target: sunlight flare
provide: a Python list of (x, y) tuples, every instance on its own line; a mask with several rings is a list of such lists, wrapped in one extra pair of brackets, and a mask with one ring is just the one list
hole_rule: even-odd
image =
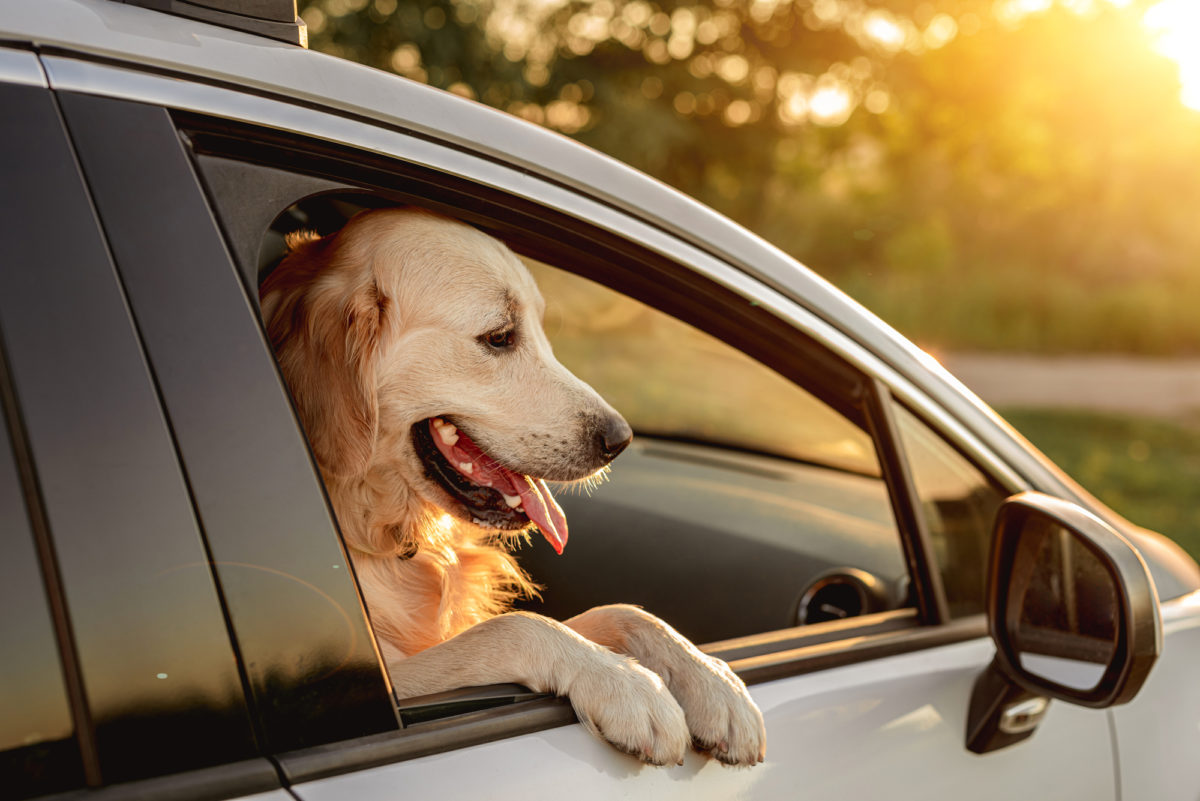
[(820, 125), (835, 126), (844, 123), (849, 117), (854, 108), (854, 99), (847, 87), (839, 83), (828, 83), (819, 86), (808, 100), (808, 107), (812, 120)]
[(897, 52), (905, 47), (907, 40), (907, 33), (891, 14), (883, 10), (876, 9), (867, 14), (863, 22), (863, 29), (868, 37), (890, 52)]
[(1184, 105), (1200, 111), (1200, 35), (1200, 4), (1194, 0), (1163, 0), (1148, 9), (1143, 17), (1143, 24), (1154, 38), (1156, 50), (1178, 64), (1181, 86), (1181, 99)]

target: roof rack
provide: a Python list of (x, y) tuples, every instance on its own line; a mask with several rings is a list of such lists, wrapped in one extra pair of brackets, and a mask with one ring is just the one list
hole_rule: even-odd
[(296, 12), (296, 0), (113, 0), (210, 23), (267, 37), (307, 48), (307, 26)]

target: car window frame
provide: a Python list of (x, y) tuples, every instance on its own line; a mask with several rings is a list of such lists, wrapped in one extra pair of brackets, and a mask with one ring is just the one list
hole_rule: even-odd
[[(143, 73), (108, 64), (97, 64), (61, 54), (45, 60), (53, 82), (89, 92), (161, 104), (176, 113), (196, 113), (272, 131), (284, 138), (302, 136), (386, 157), (398, 165), (432, 170), (444, 178), (466, 179), (476, 189), (558, 210), (563, 216), (607, 234), (629, 224), (637, 231), (626, 239), (657, 258), (669, 250), (723, 290), (762, 300), (779, 318), (871, 376), (876, 426), (882, 433), (893, 429), (886, 412), (888, 396), (934, 413), (940, 424), (932, 428), (953, 444), (962, 443), (991, 468), (983, 471), (1014, 489), (1024, 487), (1024, 481), (960, 422), (940, 408), (914, 384), (849, 335), (728, 263), (627, 212), (541, 178), (525, 170), (484, 157), (459, 144), (436, 141), (436, 137), (411, 131), (399, 131), (323, 108), (310, 108), (265, 94), (252, 96), (223, 87)], [(926, 626), (916, 613), (883, 622), (882, 630), (869, 631), (848, 648), (830, 647), (828, 624), (807, 627), (806, 631), (773, 632), (760, 643), (713, 644), (712, 653), (728, 653), (735, 668), (751, 681), (800, 674), (887, 655), (985, 636), (982, 617)], [(286, 776), (311, 778), (328, 768), (330, 748), (344, 756), (339, 771), (376, 760), (425, 753), (466, 744), (480, 725), (493, 738), (573, 721), (568, 709), (565, 718), (559, 702), (536, 701), (510, 709), (475, 712), (450, 721), (437, 721), (442, 745), (403, 743), (391, 734), (279, 756)], [(540, 717), (520, 710), (549, 703), (560, 711)], [(848, 637), (858, 624), (879, 624), (879, 620), (858, 619), (846, 629), (838, 629), (834, 637)], [(888, 457), (902, 477), (905, 465), (901, 450)], [(916, 497), (909, 491), (901, 495), (911, 501)], [(911, 524), (920, 532), (919, 518)]]
[[(259, 278), (257, 260), (250, 262), (251, 248), (233, 238), (236, 221), (260, 215), (240, 192), (230, 208), (222, 208), (221, 196), (213, 194), (216, 182), (233, 180), (204, 159), (220, 156), (267, 168), (268, 172), (249, 184), (268, 187), (266, 194), (274, 197), (288, 181), (277, 174), (290, 163), (301, 163), (315, 190), (374, 193), (395, 203), (419, 205), (459, 217), (495, 234), (520, 253), (554, 266), (569, 262), (571, 272), (592, 279), (702, 330), (715, 328), (713, 321), (744, 310), (726, 288), (707, 282), (706, 293), (723, 296), (722, 316), (680, 313), (680, 293), (665, 293), (652, 286), (655, 281), (674, 278), (695, 291), (701, 280), (686, 262), (641, 248), (624, 237), (607, 232), (559, 210), (489, 190), (473, 181), (366, 154), (358, 154), (302, 136), (289, 137), (274, 131), (255, 143), (255, 129), (199, 115), (175, 114), (196, 156), (198, 172), (207, 182), (217, 218), (222, 219), (231, 250), (239, 255), (243, 280), (253, 288)], [(882, 380), (851, 365), (807, 333), (780, 321), (789, 338), (760, 338), (752, 343), (761, 347), (751, 357), (785, 376), (859, 425), (872, 438), (914, 588), (920, 621), (934, 625), (949, 619), (940, 576), (926, 555), (933, 553), (891, 409), (892, 392)], [(787, 343), (767, 359), (761, 354), (762, 341)], [(639, 270), (614, 271), (607, 266), (619, 259), (638, 264)], [(730, 335), (717, 337), (744, 351), (735, 338), (739, 324), (724, 328)], [(642, 276), (642, 284), (614, 281), (614, 274)], [(563, 241), (572, 239), (589, 244), (568, 250)], [(293, 178), (288, 189), (299, 192), (304, 185)], [(303, 154), (287, 155), (289, 148), (300, 148)], [(750, 306), (762, 309), (753, 299)]]
[[(929, 552), (919, 511), (911, 505), (915, 495), (890, 411), (892, 399), (889, 388), (879, 379), (843, 365), (842, 370), (851, 369), (859, 384), (852, 392), (862, 414), (862, 423), (875, 444), (918, 600), (918, 609), (869, 616), (839, 625), (789, 630), (782, 638), (778, 631), (705, 646), (709, 653), (728, 658), (753, 681), (802, 673), (908, 649), (897, 642), (897, 633), (925, 624), (920, 647), (949, 636), (953, 640), (985, 633), (981, 620), (939, 629), (947, 619), (939, 576), (924, 555)], [(651, 269), (682, 271), (693, 290), (698, 280), (680, 263), (636, 247), (620, 236), (611, 240), (586, 222), (556, 214), (553, 209), (535, 204), (526, 211), (554, 233), (541, 232), (542, 246), (528, 238), (529, 225), (517, 219), (518, 200), (507, 194), (489, 192), (470, 181), (460, 181), (456, 191), (448, 186), (457, 180), (445, 175), (430, 175), (413, 166), (389, 161), (383, 172), (418, 187), (438, 186), (437, 194), (380, 185), (383, 181), (348, 180), (316, 167), (313, 152), (285, 155), (271, 152), (273, 147), (330, 149), (326, 144), (266, 131), (271, 144), (245, 142), (255, 131), (204, 116), (175, 114), (197, 159), (197, 171), (213, 189), (213, 157), (244, 161), (249, 174), (260, 167), (275, 171), (288, 164), (301, 163), (323, 191), (374, 192), (397, 204), (412, 203), (449, 213), (491, 230), (523, 254), (554, 264), (562, 261), (567, 248), (562, 239), (573, 234), (591, 248), (570, 250), (570, 255), (611, 264), (611, 253)], [(664, 302), (660, 291), (653, 299), (618, 286), (584, 267), (578, 274), (594, 278), (695, 325), (695, 315), (681, 315)], [(341, 152), (337, 158), (324, 151), (323, 156), (341, 165), (356, 165), (361, 172), (372, 156)], [(236, 205), (222, 209), (220, 200), (214, 197), (215, 212), (229, 234), (232, 220), (243, 218)], [(463, 715), (462, 725), (510, 712), (490, 710)], [(257, 278), (257, 263), (242, 262), (242, 276), (248, 285)], [(824, 354), (817, 360), (827, 363), (832, 354), (814, 340), (804, 355)], [(824, 646), (821, 658), (803, 663), (801, 652)], [(860, 645), (839, 652), (830, 645), (853, 638)], [(248, 254), (254, 249), (230, 240), (230, 251)], [(826, 401), (831, 395), (812, 384), (801, 385)], [(792, 348), (806, 337), (788, 325)], [(303, 182), (294, 178), (292, 191), (302, 191)], [(310, 752), (306, 758), (320, 763), (318, 752)], [(801, 358), (797, 361), (809, 365), (813, 360)], [(218, 172), (230, 167), (225, 161)]]
[[(855, 370), (862, 383), (859, 389), (865, 426), (875, 442), (918, 597), (918, 610), (898, 610), (839, 623), (772, 632), (705, 646), (707, 652), (726, 658), (749, 681), (764, 681), (983, 635), (987, 632), (982, 619), (949, 622), (939, 576), (930, 559), (923, 519), (914, 502), (916, 495), (892, 414), (893, 392), (880, 378)], [(589, 239), (596, 259), (606, 234), (571, 216), (560, 220), (548, 250), (528, 241), (528, 226), (514, 220), (519, 199), (456, 176), (424, 172), (420, 167), (388, 159), (385, 172), (423, 188), (436, 187), (437, 191), (421, 192), (359, 179), (352, 181), (313, 167), (312, 151), (290, 157), (270, 156), (272, 148), (314, 147), (332, 160), (363, 169), (362, 161), (376, 158), (373, 154), (329, 153), (331, 146), (298, 134), (267, 131), (186, 113), (174, 114), (196, 154), (198, 170), (212, 191), (212, 165), (201, 163), (206, 158), (231, 158), (259, 168), (277, 169), (289, 163), (302, 163), (318, 191), (366, 192), (381, 195), (396, 204), (413, 203), (458, 216), (501, 236), (520, 253), (554, 264), (562, 261), (564, 231)], [(474, 742), (473, 727), (513, 716), (514, 709), (473, 711), (454, 719), (464, 728), (456, 735), (439, 727), (435, 740), (450, 748)], [(292, 755), (283, 761), (307, 780), (326, 774), (326, 749)], [(368, 753), (387, 752), (388, 758), (425, 753), (430, 745), (407, 744), (371, 745)], [(618, 237), (627, 250), (623, 258), (670, 263), (674, 269), (688, 269), (677, 261), (641, 249)], [(521, 704), (546, 721), (561, 719), (561, 713), (550, 712), (557, 702), (543, 698)], [(257, 265), (246, 258), (252, 249), (230, 240), (230, 250), (243, 253), (242, 276), (249, 287), (257, 278)], [(215, 215), (224, 221), (228, 236), (231, 220), (241, 216), (235, 207), (222, 210), (220, 201), (213, 197)], [(658, 294), (651, 305), (695, 324), (696, 320), (676, 313)], [(534, 203), (533, 207), (543, 223), (556, 210)], [(255, 131), (273, 141), (245, 144)], [(842, 650), (831, 647), (841, 640), (855, 644)], [(805, 335), (791, 326), (787, 327), (797, 341)], [(293, 192), (304, 183), (293, 175)], [(598, 277), (585, 268), (577, 271), (586, 277)], [(810, 384), (804, 388), (826, 398)], [(608, 279), (602, 283), (623, 292)], [(812, 349), (825, 347), (813, 340)], [(647, 296), (629, 293), (646, 302)], [(904, 637), (919, 628), (918, 636)]]
[[(586, 223), (537, 204), (523, 204), (509, 195), (488, 192), (476, 184), (402, 165), (343, 152), (330, 154), (325, 146), (298, 138), (282, 151), (276, 146), (246, 145), (255, 132), (202, 117), (176, 115), (196, 156), (198, 173), (213, 191), (214, 175), (230, 180), (224, 173), (236, 162), (247, 171), (240, 185), (265, 185), (284, 165), (301, 162), (323, 187), (340, 185), (347, 194), (362, 193), (395, 205), (416, 204), (464, 219), (504, 240), (519, 253), (552, 264), (569, 264), (569, 271), (598, 282), (709, 333), (744, 352), (751, 349), (754, 360), (786, 376), (871, 435), (899, 530), (918, 542), (915, 511), (904, 506), (902, 461), (880, 442), (887, 442), (886, 388), (765, 310), (692, 273), (686, 263), (641, 249), (622, 237), (602, 232)], [(228, 237), (233, 222), (255, 214), (243, 192), (236, 192), (226, 209), (219, 195), (213, 197), (216, 215), (223, 223)], [(941, 621), (934, 584), (934, 591), (919, 602), (923, 621)], [(744, 337), (744, 329), (769, 326), (780, 336)], [(258, 267), (242, 262), (243, 280), (252, 287)], [(911, 566), (922, 545), (905, 548)], [(248, 253), (243, 243), (230, 241), (231, 251)], [(674, 282), (677, 288), (665, 291), (662, 285)], [(336, 179), (329, 170), (345, 170)], [(707, 312), (719, 306), (717, 315)]]

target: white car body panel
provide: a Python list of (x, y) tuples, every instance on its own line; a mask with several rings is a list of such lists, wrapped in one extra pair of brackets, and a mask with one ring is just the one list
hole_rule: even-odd
[(640, 765), (596, 740), (578, 724), (302, 784), (292, 788), (301, 801), (371, 800), (404, 797), (400, 788), (420, 787), (425, 798), (556, 798), (567, 794), (575, 801), (605, 801), (612, 798), (705, 800), (803, 798), (807, 801), (839, 801), (887, 797), (891, 801), (970, 798), (974, 801), (1009, 801), (1026, 798), (1042, 801), (1194, 801), (1200, 794), (1200, 686), (1195, 674), (1200, 660), (1200, 596), (1199, 592), (1163, 604), (1164, 653), (1140, 695), (1130, 704), (1103, 712), (1054, 701), (1031, 740), (993, 753), (975, 756), (964, 748), (964, 732), (972, 684), (995, 652), (990, 640), (982, 639), (751, 686), (751, 691), (766, 719), (769, 741), (767, 762), (751, 770), (729, 769), (693, 753), (682, 768), (659, 769)]
[(768, 734), (767, 761), (751, 769), (731, 769), (693, 753), (682, 767), (658, 768), (643, 766), (593, 738), (582, 726), (574, 725), (298, 785), (293, 789), (302, 801), (369, 801), (405, 797), (406, 788), (419, 788), (423, 798), (569, 798), (573, 801), (608, 801), (615, 798), (700, 800), (803, 798), (807, 801), (971, 799), (975, 801), (1010, 801), (1027, 798), (1043, 801), (1110, 801), (1116, 798), (1111, 740), (1106, 713), (1054, 702), (1033, 738), (1015, 746), (982, 756), (967, 752), (963, 743), (972, 684), (995, 652), (989, 639), (982, 639), (751, 686), (752, 694), (764, 713)]
[(1115, 723), (1115, 736), (1120, 760), (1121, 798), (1127, 801), (1195, 801), (1200, 798), (1200, 591), (1161, 605), (1164, 640), (1163, 651), (1141, 691), (1131, 703), (1108, 710)]

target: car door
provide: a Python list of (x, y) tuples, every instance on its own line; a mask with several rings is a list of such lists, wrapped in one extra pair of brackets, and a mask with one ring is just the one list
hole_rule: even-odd
[[(285, 602), (258, 609), (251, 599), (230, 600), (233, 636), (248, 674), (266, 747), (295, 793), (303, 799), (455, 794), (671, 797), (923, 797), (970, 791), (975, 798), (1011, 798), (1036, 786), (1040, 798), (1115, 798), (1111, 739), (1105, 713), (1053, 704), (1032, 740), (982, 757), (967, 752), (963, 743), (971, 687), (994, 651), (978, 606), (980, 522), (975, 491), (1002, 494), (1024, 488), (981, 446), (950, 445), (936, 407), (830, 324), (695, 245), (672, 237), (646, 221), (507, 165), (369, 124), (211, 86), (186, 88), (171, 114), (156, 106), (89, 97), (95, 91), (160, 102), (172, 93), (155, 76), (139, 75), (140, 91), (111, 67), (50, 58), (47, 65), (60, 90), (78, 90), (63, 106), (125, 281), (151, 286), (159, 269), (207, 270), (210, 277), (163, 308), (160, 294), (129, 288), (134, 313), (155, 344), (146, 344), (155, 371), (189, 373), (178, 352), (221, 354), (205, 381), (176, 391), (165, 378), (161, 388), (188, 473), (225, 488), (238, 502), (224, 508), (215, 489), (210, 499), (244, 540), (214, 532), (222, 548), (266, 547), (248, 563), (297, 577), (334, 600), (335, 630), (359, 633), (341, 640), (351, 669), (326, 686), (324, 670), (294, 670), (284, 682), (248, 654), (269, 652), (270, 632), (327, 628)], [(886, 610), (798, 627), (781, 624), (708, 646), (746, 678), (768, 721), (768, 763), (751, 770), (731, 772), (694, 754), (681, 768), (646, 768), (589, 737), (559, 700), (520, 700), (519, 691), (470, 692), (432, 704), (400, 703), (400, 728), (381, 711), (377, 689), (357, 697), (358, 681), (377, 688), (379, 671), (361, 607), (331, 575), (347, 569), (300, 435), (266, 355), (254, 298), (263, 259), (287, 217), (319, 229), (355, 206), (415, 203), (462, 217), (509, 241), (528, 256), (578, 273), (730, 343), (741, 356), (801, 388), (866, 438), (877, 475), (860, 475), (882, 491), (892, 547), (908, 583)], [(206, 196), (214, 215), (199, 226), (186, 216), (159, 230), (189, 237), (174, 268), (171, 236), (151, 237), (131, 222)], [(171, 183), (139, 182), (133, 192), (112, 167), (155, 153), (174, 165)], [(246, 482), (275, 487), (274, 462), (253, 461), (281, 446), (292, 482), (285, 491), (246, 494)], [(210, 291), (214, 274), (221, 274), (219, 314), (185, 314), (187, 296)], [(288, 650), (290, 666), (321, 655), (320, 637), (305, 637)], [(231, 431), (218, 413), (246, 403), (253, 426)], [(703, 604), (705, 590), (684, 576), (677, 590)], [(217, 574), (236, 587), (235, 571), (216, 554)], [(243, 486), (221, 485), (222, 469), (234, 469)], [(266, 442), (256, 437), (259, 424), (285, 433)], [(218, 366), (248, 352), (242, 373)], [(750, 598), (757, 592), (752, 572), (740, 592)], [(774, 460), (779, 454), (748, 453), (737, 458)], [(262, 467), (237, 473), (243, 459)], [(277, 698), (289, 714), (273, 718)], [(286, 536), (307, 531), (300, 546)], [(819, 469), (849, 472), (824, 462)]]
[(0, 684), (0, 775), (5, 797), (21, 798), (109, 785), (125, 793), (178, 792), (181, 797), (267, 793), (281, 783), (259, 748), (243, 691), (240, 669), (189, 492), (138, 336), (55, 98), (45, 85), (33, 53), (0, 50), (0, 64), (25, 64), (24, 81), (0, 81), (0, 100), (6, 111), (0, 130), (0, 172), (5, 175), (0, 232), (6, 247), (0, 266), (0, 408), (5, 425), (0, 437), (0, 501), (4, 605), (0, 623), (3, 680)]

